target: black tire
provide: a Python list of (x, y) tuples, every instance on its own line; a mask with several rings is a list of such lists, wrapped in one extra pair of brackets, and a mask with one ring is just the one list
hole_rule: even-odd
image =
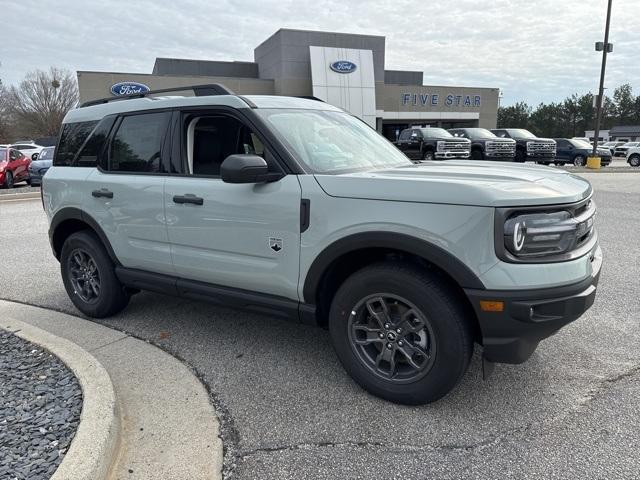
[(13, 178), (13, 174), (11, 171), (7, 170), (5, 173), (5, 180), (3, 184), (2, 183), (2, 188), (4, 188), (8, 189), (13, 188), (14, 184)]
[(629, 165), (633, 167), (640, 167), (640, 154), (634, 154), (630, 156), (628, 160)]
[(573, 158), (573, 162), (574, 166), (585, 166), (586, 164), (586, 158), (582, 155), (577, 155)]
[(479, 149), (473, 149), (471, 153), (471, 158), (475, 160), (483, 160), (484, 158), (484, 156), (481, 150)]
[(515, 162), (524, 163), (526, 160), (526, 156), (524, 150), (520, 149), (517, 149), (516, 151), (515, 158)]
[[(433, 273), (404, 264), (395, 264), (384, 262), (365, 267), (352, 275), (340, 286), (332, 302), (329, 319), (329, 329), (335, 350), (344, 368), (357, 383), (372, 394), (393, 402), (415, 405), (433, 402), (447, 394), (459, 381), (467, 370), (473, 350), (473, 338), (470, 318), (451, 288)], [(375, 302), (382, 297), (391, 298), (388, 310), (392, 314), (387, 318), (396, 318), (388, 330), (385, 322), (382, 330), (373, 333), (368, 326), (364, 327), (362, 321), (374, 322), (376, 330), (379, 323), (369, 313), (368, 305), (362, 306), (362, 302)], [(396, 378), (382, 375), (376, 368), (385, 348), (390, 350), (385, 353), (394, 357), (393, 365), (405, 363), (403, 367), (407, 373), (401, 379), (399, 366)], [(402, 322), (393, 314), (394, 302), (396, 310), (406, 303), (416, 314), (416, 318)], [(410, 358), (400, 351), (403, 339), (408, 344), (414, 361), (424, 360), (423, 370), (417, 370), (406, 360)], [(408, 321), (420, 323), (419, 317), (426, 327), (416, 334), (412, 332)], [(366, 330), (367, 339), (358, 339), (353, 332)], [(416, 351), (416, 341), (424, 343), (421, 352)], [(365, 348), (379, 357), (373, 362)], [(388, 335), (396, 332), (398, 336), (391, 339)], [(396, 329), (404, 325), (402, 335)], [(368, 343), (359, 346), (358, 341)]]
[(31, 186), (32, 184), (31, 180), (32, 179), (28, 178), (26, 180), (27, 185)]
[[(85, 315), (95, 318), (103, 318), (116, 314), (126, 307), (130, 299), (130, 295), (119, 281), (115, 273), (114, 264), (107, 253), (103, 245), (96, 235), (88, 230), (84, 230), (73, 234), (68, 237), (63, 245), (60, 258), (61, 272), (65, 288), (74, 305)], [(89, 299), (83, 298), (85, 292), (81, 288), (74, 286), (74, 273), (79, 271), (75, 267), (79, 264), (74, 259), (79, 253), (93, 261), (95, 276), (99, 286), (97, 293), (90, 290), (95, 298)], [(85, 286), (86, 280), (80, 280)]]
[(423, 156), (423, 160), (428, 161), (435, 160), (435, 155), (433, 151), (431, 150), (426, 150)]

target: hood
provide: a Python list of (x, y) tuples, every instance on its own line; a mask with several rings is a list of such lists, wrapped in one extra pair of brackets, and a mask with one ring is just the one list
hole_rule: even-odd
[(535, 142), (544, 143), (551, 143), (556, 144), (556, 141), (550, 138), (541, 138), (537, 137), (539, 138), (530, 138), (524, 139), (523, 137), (523, 140)]
[(44, 168), (48, 168), (52, 166), (52, 160), (36, 160), (31, 162), (31, 168), (36, 169)]
[(591, 186), (588, 181), (559, 169), (535, 165), (505, 162), (461, 161), (433, 161), (405, 167), (335, 175), (315, 175), (319, 184), (328, 195), (338, 197), (396, 201), (486, 206), (494, 207), (547, 205), (576, 202), (590, 196)]

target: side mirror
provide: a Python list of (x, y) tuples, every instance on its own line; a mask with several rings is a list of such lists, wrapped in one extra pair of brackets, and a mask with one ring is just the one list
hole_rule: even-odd
[(238, 184), (245, 183), (258, 183), (279, 180), (283, 175), (276, 173), (269, 173), (266, 161), (260, 156), (252, 154), (234, 154), (227, 157), (221, 165), (220, 172), (222, 180), (227, 183), (234, 183)]

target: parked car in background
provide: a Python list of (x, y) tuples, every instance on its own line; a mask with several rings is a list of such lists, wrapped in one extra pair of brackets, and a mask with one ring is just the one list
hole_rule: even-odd
[(408, 158), (414, 161), (441, 159), (466, 159), (470, 157), (471, 144), (470, 140), (463, 138), (456, 138), (443, 128), (411, 128), (403, 130), (395, 144)]
[(631, 166), (636, 167), (640, 167), (640, 145), (638, 146), (629, 148), (627, 151), (626, 158), (627, 163)]
[(448, 130), (455, 137), (470, 139), (471, 143), (471, 158), (477, 160), (490, 160), (513, 161), (515, 157), (516, 145), (515, 140), (508, 138), (500, 138), (487, 129), (479, 128), (457, 128)]
[(17, 149), (6, 147), (0, 147), (0, 188), (12, 188), (14, 184), (28, 179), (28, 169), (31, 162), (31, 159)]
[[(586, 165), (587, 157), (591, 155), (593, 149), (592, 145), (582, 140), (557, 138), (555, 140), (557, 145), (556, 150), (556, 159), (555, 164), (559, 165), (572, 164), (576, 166), (582, 166)], [(612, 157), (609, 149), (604, 148), (600, 148), (596, 151), (601, 159), (601, 166), (607, 166), (611, 163)]]
[(587, 143), (588, 144), (592, 145), (594, 143), (587, 137), (572, 137), (571, 140), (582, 141)]
[(16, 149), (20, 151), (33, 160), (36, 160), (44, 147), (36, 144), (32, 142), (28, 143), (15, 143), (10, 145), (10, 147)]
[(516, 141), (516, 145), (515, 162), (534, 161), (538, 163), (547, 164), (551, 163), (555, 159), (556, 151), (556, 144), (553, 139), (545, 138), (540, 138), (529, 131), (525, 129), (506, 128), (504, 129), (493, 129), (490, 131), (500, 138), (510, 138)]
[(42, 178), (46, 172), (52, 165), (53, 156), (54, 156), (55, 147), (45, 147), (41, 152), (37, 160), (31, 162), (29, 169), (29, 176), (27, 183), (33, 186), (41, 185), (42, 181)]
[(607, 141), (609, 142), (605, 142), (598, 146), (600, 147), (609, 149), (612, 155), (613, 156), (615, 152), (615, 148), (616, 148), (625, 144), (627, 142), (619, 141)]
[(614, 155), (616, 157), (626, 157), (627, 155), (627, 151), (631, 148), (632, 148), (640, 146), (640, 142), (627, 142), (622, 145), (615, 148)]

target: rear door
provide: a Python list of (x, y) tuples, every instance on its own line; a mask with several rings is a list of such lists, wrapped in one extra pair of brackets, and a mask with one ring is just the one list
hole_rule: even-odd
[[(165, 160), (169, 157), (170, 139), (167, 133), (171, 111), (155, 111), (150, 113), (134, 113), (111, 119), (112, 125), (98, 125), (105, 128), (100, 133), (98, 127), (91, 137), (98, 137), (96, 143), (102, 145), (99, 152), (92, 151), (90, 137), (77, 160), (79, 165), (94, 162), (98, 153), (98, 168), (94, 169), (83, 184), (85, 191), (85, 209), (102, 227), (119, 261), (126, 267), (165, 274), (174, 274), (168, 241), (163, 199), (167, 170)], [(102, 135), (109, 139), (105, 142), (98, 141)]]
[(183, 174), (167, 177), (164, 200), (171, 251), (176, 273), (181, 278), (284, 297), (298, 301), (297, 287), (299, 268), (301, 204), (301, 188), (296, 175), (286, 175), (278, 181), (253, 184), (231, 184), (223, 182), (220, 176), (220, 165), (230, 155), (251, 153), (263, 156), (272, 172), (285, 172), (283, 166), (277, 158), (274, 149), (239, 111), (221, 108), (202, 111), (182, 111), (175, 127), (172, 154), (182, 160), (177, 162), (172, 157), (172, 163), (182, 165)]
[(410, 146), (411, 129), (406, 129), (401, 132), (399, 137), (396, 143), (397, 147), (411, 159), (409, 150)]

